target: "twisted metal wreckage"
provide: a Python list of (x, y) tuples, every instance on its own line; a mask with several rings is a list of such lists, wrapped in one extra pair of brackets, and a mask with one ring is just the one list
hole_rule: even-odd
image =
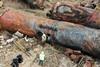
[(9, 31), (14, 32), (18, 31), (22, 33), (32, 37), (36, 36), (38, 31), (42, 32), (46, 34), (46, 42), (58, 44), (62, 46), (67, 47), (74, 49), (79, 50), (85, 53), (95, 57), (98, 58), (100, 58), (100, 31), (98, 30), (85, 27), (84, 26), (71, 23), (58, 21), (54, 20), (52, 20), (45, 18), (38, 17), (33, 14), (32, 15), (28, 13), (22, 11), (10, 10), (10, 9), (6, 11), (0, 16), (0, 21), (1, 29), (4, 30), (2, 29)]
[(67, 3), (58, 2), (57, 3), (53, 5), (53, 7), (49, 12), (47, 15), (49, 17), (53, 19), (64, 21), (70, 22), (78, 24), (80, 24), (93, 28), (100, 29), (100, 12), (96, 10), (84, 7), (83, 7), (78, 4), (71, 4), (73, 3), (69, 4), (71, 3), (67, 4), (69, 3), (65, 4)]

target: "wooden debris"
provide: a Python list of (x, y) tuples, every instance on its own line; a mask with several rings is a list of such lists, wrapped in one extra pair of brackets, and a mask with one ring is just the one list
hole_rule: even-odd
[(22, 45), (21, 41), (15, 41), (14, 43), (17, 49), (18, 49), (23, 52), (29, 57), (31, 56), (31, 54), (25, 50), (27, 49)]

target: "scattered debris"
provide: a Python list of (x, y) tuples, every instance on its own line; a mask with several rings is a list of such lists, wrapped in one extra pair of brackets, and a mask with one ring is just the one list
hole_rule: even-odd
[(22, 55), (19, 55), (15, 58), (14, 58), (12, 63), (11, 64), (12, 67), (19, 67), (19, 63), (22, 63), (23, 62), (23, 58)]
[(42, 38), (42, 42), (45, 42), (47, 37), (46, 38), (46, 34), (43, 33)]
[(93, 3), (85, 6), (85, 5), (81, 3), (80, 6), (87, 7), (88, 8), (95, 9), (96, 8), (96, 4), (93, 4)]
[(47, 38), (46, 34), (40, 31), (39, 31), (35, 34), (37, 34), (37, 39), (38, 39), (43, 42), (46, 42)]
[(17, 57), (18, 61), (18, 63), (22, 63), (23, 62), (23, 58), (22, 55), (18, 55)]
[(16, 39), (12, 37), (13, 38), (5, 39), (5, 37), (3, 36), (4, 35), (0, 36), (0, 42), (2, 45), (6, 45), (11, 43), (15, 41), (13, 40), (17, 40)]
[(66, 48), (65, 53), (65, 55), (69, 57), (70, 59), (76, 63), (79, 62), (79, 61), (83, 56), (81, 52), (76, 50), (73, 50), (69, 48)]
[(84, 55), (80, 60), (77, 65), (77, 67), (83, 67), (84, 62), (85, 58)]
[(13, 42), (15, 39), (16, 38), (12, 38), (5, 41), (8, 43), (8, 44)]
[(23, 43), (22, 42), (24, 41), (21, 40), (16, 41), (13, 43), (16, 45), (13, 45), (17, 47), (15, 48), (21, 51), (27, 55), (29, 57), (32, 55), (28, 52), (26, 47), (22, 45)]
[(29, 42), (29, 39), (27, 38), (27, 34), (24, 38), (26, 42)]
[(24, 36), (23, 34), (18, 31), (13, 35), (20, 37), (20, 38)]
[(81, 6), (93, 9), (95, 9), (97, 5), (99, 2), (99, 0), (91, 0), (87, 2), (86, 1), (82, 1), (80, 5)]

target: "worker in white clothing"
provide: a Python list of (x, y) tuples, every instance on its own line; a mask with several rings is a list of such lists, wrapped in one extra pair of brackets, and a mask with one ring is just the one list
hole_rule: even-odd
[(45, 58), (45, 56), (44, 51), (42, 51), (39, 56), (39, 65), (43, 65)]

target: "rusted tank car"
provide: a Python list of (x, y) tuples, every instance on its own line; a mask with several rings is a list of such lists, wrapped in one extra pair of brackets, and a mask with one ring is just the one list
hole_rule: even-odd
[(65, 22), (58, 21), (52, 24), (48, 24), (48, 23), (41, 25), (40, 26), (41, 29), (45, 31), (44, 32), (48, 35), (49, 34), (47, 41), (50, 43), (53, 43), (61, 45), (65, 47), (67, 47), (77, 50), (81, 50), (82, 52), (95, 57), (98, 58), (100, 58), (99, 53), (100, 55), (100, 31), (98, 30), (93, 29), (89, 28), (79, 25), (77, 25)]
[(47, 43), (51, 43), (51, 44), (53, 43), (58, 44), (62, 46), (71, 48), (72, 49), (79, 50), (85, 53), (95, 57), (100, 58), (100, 34), (100, 30), (99, 30), (88, 28), (84, 26), (71, 23), (58, 21), (54, 20), (51, 20), (46, 18), (38, 17), (33, 14), (31, 14), (21, 11), (8, 10), (4, 12), (0, 17), (0, 22), (1, 28), (6, 30), (14, 32), (18, 31), (24, 34), (31, 36), (37, 35), (37, 31), (38, 31), (42, 32), (46, 34), (46, 41)]
[(75, 5), (71, 4), (68, 4), (57, 2), (50, 11), (47, 15), (48, 16), (53, 19), (64, 21), (72, 22), (73, 23), (80, 24), (93, 28), (100, 29), (100, 12), (89, 8), (78, 6), (80, 5), (73, 4)]

